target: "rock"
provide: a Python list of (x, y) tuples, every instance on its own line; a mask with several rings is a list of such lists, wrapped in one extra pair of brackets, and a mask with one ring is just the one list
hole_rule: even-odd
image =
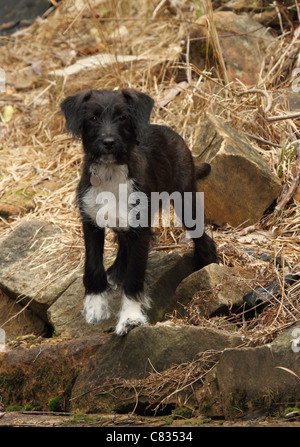
[(292, 112), (299, 112), (300, 110), (300, 105), (299, 90), (297, 91), (288, 93), (288, 109)]
[[(179, 306), (187, 306), (195, 297), (197, 308), (197, 314), (208, 317), (212, 317), (218, 315), (228, 315), (230, 311), (234, 311), (243, 306), (243, 297), (246, 291), (249, 291), (251, 288), (244, 279), (249, 276), (246, 271), (242, 272), (232, 268), (215, 264), (211, 264), (198, 271), (194, 272), (182, 281), (177, 288), (174, 297)], [(183, 314), (185, 313), (181, 308), (180, 313)]]
[[(152, 395), (143, 388), (141, 380), (147, 377), (152, 372), (157, 372), (158, 375), (172, 366), (193, 361), (199, 353), (209, 350), (222, 350), (226, 347), (235, 346), (241, 343), (241, 337), (219, 330), (189, 326), (168, 326), (156, 324), (156, 326), (135, 328), (125, 337), (113, 336), (106, 344), (102, 346), (81, 371), (77, 378), (72, 391), (72, 411), (91, 412), (129, 411), (136, 407), (142, 412), (146, 407), (159, 403), (162, 396), (158, 394)], [(186, 395), (191, 394), (191, 389), (186, 389)], [(175, 391), (170, 384), (169, 392)]]
[(28, 406), (32, 409), (47, 410), (49, 401), (58, 397), (62, 397), (63, 410), (68, 410), (70, 393), (75, 379), (79, 372), (88, 360), (105, 341), (106, 337), (102, 335), (97, 337), (85, 337), (74, 340), (69, 340), (59, 341), (52, 340), (35, 345), (27, 346), (21, 346), (12, 350), (8, 350), (0, 354), (0, 394), (2, 399), (2, 403), (5, 407), (17, 405), (24, 407)]
[(32, 200), (26, 200), (24, 204), (24, 197), (22, 201), (23, 202), (22, 204), (16, 203), (12, 203), (19, 201), (14, 198), (10, 204), (3, 202), (0, 203), (0, 216), (2, 216), (7, 219), (11, 216), (23, 215), (36, 207)]
[(30, 310), (24, 308), (13, 300), (9, 299), (0, 289), (0, 326), (5, 332), (6, 342), (16, 337), (23, 336), (29, 334), (33, 334), (37, 336), (44, 335), (48, 333), (47, 327), (44, 321), (37, 316)]
[(30, 25), (38, 16), (42, 16), (49, 8), (49, 0), (37, 0), (33, 1), (29, 0), (12, 0), (2, 5), (2, 10), (0, 18), (0, 34), (4, 34), (13, 32), (22, 27)]
[(271, 171), (268, 165), (255, 149), (234, 130), (213, 115), (209, 115), (207, 120), (203, 124), (193, 150), (194, 159), (196, 163), (201, 162), (207, 162), (211, 164), (211, 174), (206, 178), (198, 181), (198, 190), (204, 193), (205, 216), (208, 222), (221, 226), (228, 224), (234, 227), (241, 226), (246, 226), (256, 223), (281, 192), (281, 182)]
[(238, 13), (247, 11), (246, 12), (258, 9), (260, 9), (259, 0), (251, 0), (249, 3), (249, 0), (230, 0), (225, 3), (221, 8), (223, 10), (227, 10), (225, 11), (231, 10)]
[[(166, 253), (153, 251), (149, 255), (148, 265), (145, 282), (145, 293), (151, 298), (152, 306), (148, 312), (148, 316), (150, 323), (155, 323), (164, 319), (166, 313), (171, 313), (174, 309), (174, 293), (181, 280), (187, 276), (193, 271), (192, 252), (188, 251), (183, 254), (177, 253)], [(87, 324), (81, 313), (83, 306), (84, 289), (82, 281), (82, 274), (78, 274), (77, 278), (66, 290), (52, 305), (48, 310), (48, 317), (50, 322), (53, 326), (56, 334), (61, 336), (76, 337), (84, 335), (96, 334), (114, 330), (117, 320), (120, 303), (121, 292), (120, 288), (111, 292), (110, 306), (112, 315), (109, 319), (101, 321), (99, 324), (93, 325)], [(113, 262), (112, 258), (106, 258), (106, 268)]]
[[(28, 304), (28, 308), (33, 312), (41, 319), (48, 322), (47, 315), (47, 309), (57, 298), (74, 280), (72, 273), (61, 278), (54, 279), (57, 268), (57, 260), (55, 257), (50, 263), (50, 256), (47, 260), (47, 268), (42, 267), (45, 259), (41, 254), (41, 246), (45, 254), (48, 246), (49, 251), (52, 245), (59, 236), (62, 230), (60, 228), (42, 221), (30, 221), (20, 225), (5, 239), (0, 243), (0, 288), (12, 299), (18, 299), (18, 303), (23, 306)], [(53, 274), (52, 281), (47, 280)]]
[(299, 342), (300, 328), (299, 322), (285, 331), (270, 344), (256, 347), (232, 348), (225, 349), (221, 355), (218, 363), (211, 373), (206, 377), (204, 389), (200, 390), (197, 394), (199, 400), (200, 408), (205, 409), (207, 415), (222, 416), (226, 418), (241, 416), (246, 412), (251, 412), (266, 408), (278, 412), (287, 407), (298, 407), (300, 399), (300, 358), (299, 354), (300, 348), (297, 343), (291, 344), (291, 342)]
[(150, 253), (148, 266), (145, 281), (145, 288), (146, 294), (150, 297), (152, 304), (151, 308), (149, 311), (149, 321), (153, 324), (164, 319), (166, 314), (173, 312), (176, 302), (174, 295), (177, 287), (181, 281), (194, 271), (193, 260), (193, 253), (192, 249), (187, 251), (169, 253), (155, 252)]
[[(282, 293), (282, 286), (279, 282), (275, 281), (268, 286), (263, 288), (262, 287), (258, 287), (253, 290), (249, 291), (243, 298), (249, 309), (254, 308), (256, 314), (261, 313), (272, 301), (281, 299)], [(291, 285), (300, 279), (300, 275), (296, 274), (289, 274), (284, 277), (284, 286)]]
[[(264, 59), (264, 55), (266, 46), (275, 41), (272, 35), (266, 28), (260, 26), (257, 22), (246, 15), (238, 15), (230, 11), (217, 11), (213, 15), (227, 72), (229, 82), (238, 79), (249, 86), (254, 85), (258, 82), (261, 69)], [(207, 56), (209, 57), (211, 66), (215, 66), (215, 62), (212, 53), (207, 54), (207, 40), (210, 36), (207, 23), (207, 15), (202, 15), (193, 26), (190, 36), (191, 40), (190, 45), (190, 62), (203, 70), (205, 66)]]

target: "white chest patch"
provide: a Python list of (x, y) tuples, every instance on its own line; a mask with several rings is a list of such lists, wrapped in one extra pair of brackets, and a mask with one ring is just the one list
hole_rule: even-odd
[(101, 227), (120, 228), (125, 230), (129, 228), (128, 223), (128, 197), (133, 191), (133, 181), (128, 178), (128, 165), (118, 165), (110, 163), (96, 164), (91, 166), (91, 174), (95, 175), (99, 180), (98, 185), (89, 187), (83, 198), (83, 210), (97, 225)]

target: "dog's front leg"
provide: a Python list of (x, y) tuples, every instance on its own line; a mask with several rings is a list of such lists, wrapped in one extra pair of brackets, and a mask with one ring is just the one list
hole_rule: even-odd
[(130, 230), (127, 236), (129, 253), (128, 254), (128, 263), (123, 288), (122, 300), (118, 323), (117, 323), (115, 331), (117, 335), (125, 335), (133, 328), (137, 326), (142, 326), (147, 324), (147, 318), (143, 310), (150, 307), (150, 302), (148, 298), (144, 296), (144, 281), (147, 264), (149, 245), (151, 235), (149, 228), (141, 228), (143, 229)]
[(83, 313), (87, 323), (98, 323), (100, 320), (109, 318), (110, 312), (108, 303), (107, 288), (108, 286), (106, 274), (103, 264), (103, 253), (104, 245), (105, 229), (96, 226), (92, 223), (88, 222), (83, 222), (83, 229), (85, 245), (85, 262), (83, 282), (85, 287), (85, 293)]

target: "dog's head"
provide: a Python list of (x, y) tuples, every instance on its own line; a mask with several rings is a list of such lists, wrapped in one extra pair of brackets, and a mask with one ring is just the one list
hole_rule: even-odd
[(67, 129), (72, 132), (74, 136), (81, 137), (86, 155), (93, 161), (98, 161), (121, 164), (126, 163), (129, 149), (138, 144), (139, 138), (149, 121), (154, 102), (149, 96), (133, 89), (128, 88), (116, 91), (102, 90), (86, 90), (68, 97), (61, 103), (61, 107), (66, 119)]

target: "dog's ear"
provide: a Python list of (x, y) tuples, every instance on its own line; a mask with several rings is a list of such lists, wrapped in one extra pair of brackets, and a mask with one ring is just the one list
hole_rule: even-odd
[(66, 121), (66, 125), (68, 130), (73, 133), (74, 136), (79, 136), (82, 128), (82, 116), (80, 111), (82, 104), (90, 99), (92, 92), (91, 90), (84, 90), (74, 95), (68, 96), (60, 105), (61, 109), (64, 114)]
[(137, 134), (142, 131), (145, 126), (149, 124), (150, 117), (154, 104), (154, 100), (148, 95), (131, 88), (126, 88), (121, 90), (121, 94), (122, 93), (126, 101), (129, 105), (132, 112), (133, 123), (136, 129)]

